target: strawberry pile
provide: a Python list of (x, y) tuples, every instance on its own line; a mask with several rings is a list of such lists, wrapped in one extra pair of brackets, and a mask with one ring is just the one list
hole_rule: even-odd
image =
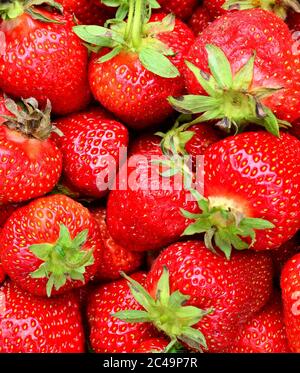
[(300, 6), (296, 0), (267, 0), (254, 2), (245, 0), (110, 0), (5, 0), (0, 3), (0, 352), (87, 352), (108, 353), (183, 352), (235, 353), (300, 352), (300, 50), (298, 36), (300, 29)]

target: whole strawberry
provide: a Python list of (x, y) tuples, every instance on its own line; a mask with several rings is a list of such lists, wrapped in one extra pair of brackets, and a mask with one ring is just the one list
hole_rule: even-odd
[[(55, 114), (65, 114), (79, 110), (86, 106), (90, 97), (87, 75), (87, 69), (88, 55), (86, 49), (72, 30), (74, 23), (71, 13), (63, 16), (40, 7), (34, 7), (35, 3), (39, 6), (42, 2), (38, 0), (22, 2), (15, 0), (7, 2), (1, 6), (0, 13), (2, 20), (0, 27), (0, 31), (5, 41), (0, 54), (0, 88), (8, 94), (22, 98), (34, 97), (42, 104), (46, 104), (46, 100), (50, 100)], [(59, 4), (49, 0), (43, 3), (53, 5), (59, 8)]]
[[(207, 350), (211, 352), (226, 352), (233, 340), (239, 323), (245, 321), (261, 308), (267, 302), (272, 291), (272, 261), (266, 253), (242, 252), (235, 252), (230, 261), (226, 259), (221, 255), (210, 252), (201, 241), (190, 241), (174, 244), (165, 249), (157, 258), (147, 276), (146, 288), (154, 299), (157, 286), (165, 267), (169, 270), (170, 294), (180, 291), (187, 298), (185, 306), (193, 306), (203, 310), (211, 309), (211, 312), (201, 319), (193, 328), (202, 332), (206, 340)], [(176, 322), (176, 313), (170, 308), (165, 309), (157, 309), (158, 315), (163, 311), (165, 316), (165, 325), (181, 325)], [(160, 321), (158, 316), (153, 318), (155, 326)]]
[[(90, 331), (90, 343), (93, 350), (98, 353), (117, 353), (132, 352), (134, 348), (139, 346), (144, 340), (148, 340), (155, 337), (154, 329), (150, 324), (144, 323), (128, 323), (115, 318), (113, 314), (122, 310), (133, 309), (138, 310), (142, 308), (135, 300), (129, 288), (125, 279), (122, 279), (99, 287), (93, 291), (90, 295), (87, 312)], [(144, 283), (145, 279), (145, 274), (140, 272), (133, 275), (133, 278), (140, 282)]]
[(135, 272), (142, 264), (143, 256), (141, 253), (129, 251), (122, 246), (116, 243), (111, 236), (108, 230), (106, 222), (106, 209), (102, 207), (98, 207), (90, 210), (90, 211), (97, 222), (99, 226), (103, 245), (103, 250), (102, 259), (95, 275), (95, 281), (102, 281), (115, 280), (120, 278), (120, 271), (127, 273)]
[(292, 352), (300, 353), (300, 254), (296, 254), (287, 262), (283, 268), (281, 275), (281, 285), (282, 295), (284, 310), (284, 321), (286, 326), (286, 330), (290, 348)]
[[(41, 196), (51, 191), (57, 182), (60, 176), (62, 167), (62, 157), (61, 153), (54, 143), (48, 138), (51, 132), (55, 129), (51, 123), (50, 115), (51, 107), (49, 101), (44, 111), (41, 111), (36, 100), (32, 98), (24, 100), (19, 106), (11, 99), (0, 96), (0, 178), (0, 205), (24, 201)], [(3, 207), (7, 211), (11, 207)], [(7, 214), (1, 211), (0, 216), (4, 214)]]
[(103, 25), (107, 20), (113, 16), (114, 12), (113, 8), (106, 7), (100, 0), (57, 0), (63, 6), (63, 10), (69, 13), (74, 14), (79, 21), (83, 24), (88, 24)]
[(48, 296), (62, 293), (68, 290), (82, 286), (94, 276), (102, 256), (102, 246), (99, 228), (96, 222), (87, 209), (77, 202), (63, 195), (53, 195), (37, 199), (14, 212), (6, 222), (1, 234), (0, 243), (1, 260), (6, 274), (23, 289), (40, 296)]
[(198, 0), (158, 0), (158, 2), (161, 6), (164, 11), (173, 13), (176, 16), (184, 20), (186, 20), (190, 18), (198, 2)]
[(51, 299), (40, 298), (18, 288), (16, 284), (10, 281), (6, 281), (0, 288), (1, 309), (0, 312), (0, 353), (77, 353), (84, 352), (84, 336), (79, 304), (77, 296), (71, 293)]
[(197, 7), (193, 14), (188, 23), (189, 26), (196, 36), (198, 36), (202, 31), (206, 29), (212, 20), (212, 18), (208, 11), (208, 10), (204, 5), (200, 5), (202, 6)]
[(188, 62), (185, 76), (188, 91), (191, 95), (170, 99), (171, 104), (180, 112), (201, 115), (193, 122), (205, 122), (209, 120), (216, 120), (218, 126), (227, 132), (231, 131), (238, 132), (251, 123), (257, 124), (264, 127), (274, 135), (279, 136), (279, 126), (288, 126), (288, 122), (292, 122), (299, 118), (300, 106), (299, 62), (292, 53), (293, 47), (293, 42), (290, 31), (285, 23), (273, 13), (260, 9), (252, 9), (243, 11), (231, 13), (214, 21), (203, 31), (189, 51), (187, 58)]
[(112, 119), (101, 110), (93, 109), (89, 111), (71, 115), (63, 118), (56, 121), (55, 125), (65, 136), (54, 135), (54, 140), (61, 151), (63, 155), (63, 174), (66, 180), (82, 195), (95, 198), (100, 198), (104, 196), (114, 181), (114, 177), (119, 165), (119, 160), (123, 160), (126, 156), (125, 150), (128, 144), (128, 131), (122, 124)]
[(182, 211), (183, 215), (191, 219), (191, 224), (185, 231), (186, 235), (205, 232), (205, 243), (211, 249), (217, 247), (221, 249), (229, 259), (232, 248), (240, 250), (251, 248), (255, 250), (268, 250), (277, 248), (292, 237), (300, 227), (300, 202), (298, 196), (300, 192), (300, 141), (287, 133), (281, 133), (280, 139), (269, 133), (261, 131), (259, 132), (248, 132), (227, 138), (210, 146), (204, 154), (204, 198), (194, 193), (202, 213), (197, 216), (188, 212)]
[(272, 298), (270, 302), (261, 310), (253, 316), (249, 318), (246, 322), (239, 327), (238, 333), (230, 347), (230, 352), (241, 353), (283, 353), (290, 352), (287, 339), (285, 326), (283, 318), (283, 312), (280, 297)]
[(138, 251), (157, 250), (169, 244), (177, 241), (189, 223), (189, 219), (181, 214), (180, 209), (189, 209), (195, 213), (199, 211), (196, 201), (192, 197), (189, 189), (194, 176), (189, 167), (186, 172), (184, 163), (179, 158), (160, 157), (153, 157), (139, 154), (130, 157), (127, 163), (121, 168), (115, 188), (109, 193), (107, 208), (107, 223), (109, 231), (113, 239), (128, 250)]
[(74, 26), (75, 33), (85, 41), (93, 45), (92, 49), (99, 52), (93, 54), (89, 67), (89, 81), (93, 95), (102, 105), (129, 126), (135, 129), (141, 129), (162, 123), (167, 118), (172, 114), (173, 110), (167, 100), (169, 95), (181, 95), (184, 91), (184, 82), (180, 74), (184, 67), (184, 57), (194, 40), (193, 32), (182, 22), (171, 15), (155, 14), (148, 20), (146, 9), (151, 6), (144, 0), (137, 0), (129, 3), (129, 14), (131, 14), (127, 23), (120, 20), (109, 29), (92, 26)]

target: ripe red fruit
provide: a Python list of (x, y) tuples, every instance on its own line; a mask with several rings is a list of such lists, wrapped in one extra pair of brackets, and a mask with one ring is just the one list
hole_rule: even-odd
[(282, 295), (284, 310), (284, 321), (286, 326), (286, 330), (290, 348), (292, 352), (300, 353), (300, 254), (296, 254), (287, 262), (283, 268), (281, 276), (281, 283)]
[[(155, 333), (152, 326), (146, 323), (127, 323), (116, 318), (111, 315), (118, 311), (131, 309), (140, 310), (142, 307), (137, 303), (132, 295), (125, 279), (122, 279), (99, 287), (91, 293), (88, 306), (87, 313), (90, 330), (90, 342), (94, 351), (98, 353), (118, 353), (131, 352), (143, 341), (155, 337)], [(140, 272), (131, 276), (138, 281), (144, 283), (145, 279), (145, 274)]]
[(2, 265), (0, 261), (0, 284), (2, 284), (2, 283), (5, 279), (6, 275), (5, 273)]
[[(12, 13), (1, 13), (3, 20), (0, 25), (0, 31), (6, 40), (0, 55), (0, 85), (1, 89), (12, 96), (25, 98), (34, 97), (42, 104), (46, 104), (46, 99), (50, 100), (55, 114), (65, 114), (76, 111), (85, 107), (90, 99), (90, 94), (87, 76), (87, 67), (88, 57), (87, 50), (72, 30), (74, 24), (72, 15), (61, 16), (56, 13), (47, 11), (41, 8), (29, 8), (24, 5), (24, 9), (15, 17), (11, 19)], [(20, 7), (20, 2), (7, 2), (7, 11), (17, 3)], [(53, 21), (41, 21), (41, 16)]]
[(212, 312), (204, 317), (193, 327), (202, 332), (206, 339), (208, 352), (226, 352), (233, 340), (239, 322), (245, 321), (256, 312), (267, 302), (272, 291), (272, 261), (266, 253), (242, 252), (235, 252), (229, 262), (222, 255), (218, 255), (208, 251), (203, 243), (199, 241), (189, 241), (187, 242), (174, 244), (165, 249), (156, 260), (147, 276), (146, 288), (152, 296), (165, 266), (168, 270), (170, 277), (170, 288), (171, 294), (177, 290), (190, 297), (186, 304), (204, 310), (212, 308)]
[(273, 13), (259, 9), (252, 9), (239, 12), (233, 12), (214, 21), (203, 31), (189, 51), (187, 58), (188, 62), (185, 77), (189, 93), (199, 95), (197, 100), (192, 96), (183, 96), (179, 100), (171, 99), (170, 101), (177, 110), (187, 113), (203, 113), (197, 121), (205, 121), (215, 119), (219, 120), (218, 125), (227, 131), (241, 129), (250, 123), (258, 123), (277, 136), (279, 133), (278, 126), (288, 124), (284, 121), (294, 122), (300, 114), (300, 93), (299, 64), (292, 52), (293, 41), (287, 25)]
[(102, 281), (115, 280), (120, 278), (120, 270), (128, 274), (138, 269), (142, 265), (143, 256), (141, 253), (129, 251), (122, 246), (116, 243), (111, 236), (108, 230), (106, 222), (106, 209), (102, 207), (98, 207), (90, 210), (90, 211), (97, 222), (99, 226), (103, 245), (103, 250), (102, 259), (95, 275), (95, 281)]
[(65, 136), (54, 135), (53, 138), (63, 155), (63, 174), (67, 181), (82, 195), (95, 198), (100, 198), (104, 196), (109, 188), (112, 184), (119, 165), (119, 160), (122, 162), (126, 156), (126, 148), (128, 144), (128, 132), (125, 126), (111, 118), (101, 110), (95, 109), (90, 111), (71, 115), (63, 118), (56, 121), (55, 125)]
[(87, 209), (77, 202), (63, 195), (53, 195), (37, 199), (14, 212), (7, 221), (2, 231), (0, 243), (1, 260), (6, 273), (22, 288), (34, 294), (42, 296), (59, 294), (84, 285), (93, 277), (98, 267), (102, 254), (101, 238), (98, 225)]
[(0, 228), (4, 225), (6, 221), (9, 217), (20, 205), (18, 204), (8, 204), (4, 205), (0, 205)]
[(168, 340), (161, 338), (153, 338), (151, 339), (145, 340), (140, 343), (134, 350), (133, 352), (136, 353), (155, 353), (164, 352), (165, 348), (167, 347), (169, 343)]
[(77, 353), (84, 352), (84, 336), (78, 298), (72, 293), (50, 299), (39, 298), (18, 288), (14, 282), (6, 281), (0, 288), (1, 309), (0, 316), (0, 353)]
[(129, 156), (133, 155), (137, 155), (139, 154), (147, 156), (153, 155), (158, 156), (163, 156), (163, 153), (160, 146), (161, 138), (158, 136), (154, 134), (150, 133), (144, 133), (130, 143), (129, 154)]
[(182, 211), (184, 215), (194, 221), (186, 230), (184, 234), (192, 234), (206, 232), (206, 245), (212, 249), (214, 245), (220, 248), (229, 258), (232, 247), (241, 250), (250, 247), (255, 250), (268, 250), (277, 248), (293, 236), (300, 227), (300, 202), (298, 197), (300, 192), (300, 142), (294, 137), (286, 133), (281, 133), (280, 139), (266, 132), (249, 132), (226, 138), (210, 146), (205, 153), (204, 166), (204, 197), (197, 196), (202, 213), (198, 216)]
[(63, 6), (63, 10), (69, 13), (74, 14), (79, 21), (83, 24), (88, 24), (103, 25), (108, 19), (113, 17), (114, 9), (106, 6), (99, 0), (57, 0)]
[(298, 234), (286, 242), (284, 243), (277, 249), (272, 250), (270, 253), (273, 260), (274, 265), (275, 273), (277, 277), (280, 277), (281, 272), (283, 267), (288, 260), (295, 255), (300, 252), (300, 246)]
[(60, 177), (62, 165), (62, 156), (59, 150), (53, 142), (48, 138), (53, 128), (50, 122), (50, 113), (51, 109), (48, 103), (44, 113), (39, 109), (36, 100), (32, 98), (23, 101), (25, 108), (21, 110), (21, 106), (17, 106), (13, 100), (6, 98), (0, 97), (0, 115), (5, 115), (0, 120), (0, 160), (1, 158), (0, 167), (0, 204), (5, 204), (24, 201), (41, 196), (51, 191)]
[(208, 10), (204, 5), (200, 5), (194, 12), (188, 23), (189, 26), (196, 36), (206, 29), (212, 20), (212, 18), (208, 11)]
[(261, 310), (253, 316), (248, 319), (245, 323), (240, 326), (237, 334), (233, 342), (230, 346), (230, 352), (241, 353), (285, 353), (290, 352), (283, 317), (283, 312), (280, 297), (272, 298), (270, 302)]
[[(189, 188), (184, 185), (184, 182), (190, 174), (183, 174), (181, 169), (182, 165), (172, 164), (172, 160), (168, 158), (164, 158), (165, 162), (170, 162), (170, 167), (162, 167), (154, 161), (163, 162), (161, 157), (153, 159), (144, 155), (138, 155), (129, 157), (128, 163), (123, 165), (120, 172), (116, 186), (110, 193), (108, 198), (107, 213), (107, 222), (109, 231), (112, 237), (115, 241), (129, 250), (137, 251), (158, 250), (169, 244), (178, 240), (189, 222), (180, 212), (180, 208), (189, 209), (195, 212), (199, 211), (197, 205), (196, 201), (192, 200)], [(175, 175), (171, 176), (174, 171)], [(170, 176), (167, 175), (171, 172)]]
[[(83, 40), (99, 46), (100, 51), (92, 56), (89, 67), (89, 81), (93, 95), (103, 106), (114, 114), (130, 127), (137, 129), (141, 129), (162, 123), (167, 118), (172, 114), (173, 110), (167, 100), (169, 95), (181, 95), (184, 91), (184, 82), (180, 74), (184, 67), (184, 57), (194, 40), (194, 36), (191, 30), (182, 22), (169, 15), (159, 14), (154, 14), (148, 23), (141, 15), (136, 16), (141, 13), (142, 1), (133, 2), (135, 16), (132, 21), (135, 26), (130, 28), (131, 23), (119, 22), (116, 27), (120, 28), (118, 32), (105, 29), (97, 29), (102, 38), (97, 38), (88, 26), (78, 26), (73, 29)], [(113, 33), (104, 44), (105, 35)], [(124, 44), (133, 46), (129, 49), (124, 47)], [(120, 43), (120, 37), (124, 42)], [(108, 46), (112, 48), (102, 48)]]
[(196, 0), (158, 0), (158, 3), (161, 5), (162, 9), (166, 11), (174, 14), (178, 17), (184, 20), (186, 20), (190, 18), (193, 13), (193, 11), (197, 5), (198, 1)]

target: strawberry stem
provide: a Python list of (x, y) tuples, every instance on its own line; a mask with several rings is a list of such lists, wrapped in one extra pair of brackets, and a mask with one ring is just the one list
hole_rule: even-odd
[(140, 46), (142, 38), (142, 28), (144, 19), (144, 15), (145, 1), (143, 0), (135, 0), (129, 3), (131, 4), (128, 6), (134, 8), (134, 11), (131, 28), (131, 35), (128, 36), (131, 40), (133, 48), (137, 50)]

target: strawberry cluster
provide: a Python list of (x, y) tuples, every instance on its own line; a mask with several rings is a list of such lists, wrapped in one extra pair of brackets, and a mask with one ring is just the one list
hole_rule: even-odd
[(0, 352), (83, 352), (90, 350), (100, 353), (142, 352), (300, 352), (300, 114), (300, 49), (298, 38), (300, 30), (300, 6), (296, 0), (203, 0), (57, 0), (3, 0), (0, 7)]

